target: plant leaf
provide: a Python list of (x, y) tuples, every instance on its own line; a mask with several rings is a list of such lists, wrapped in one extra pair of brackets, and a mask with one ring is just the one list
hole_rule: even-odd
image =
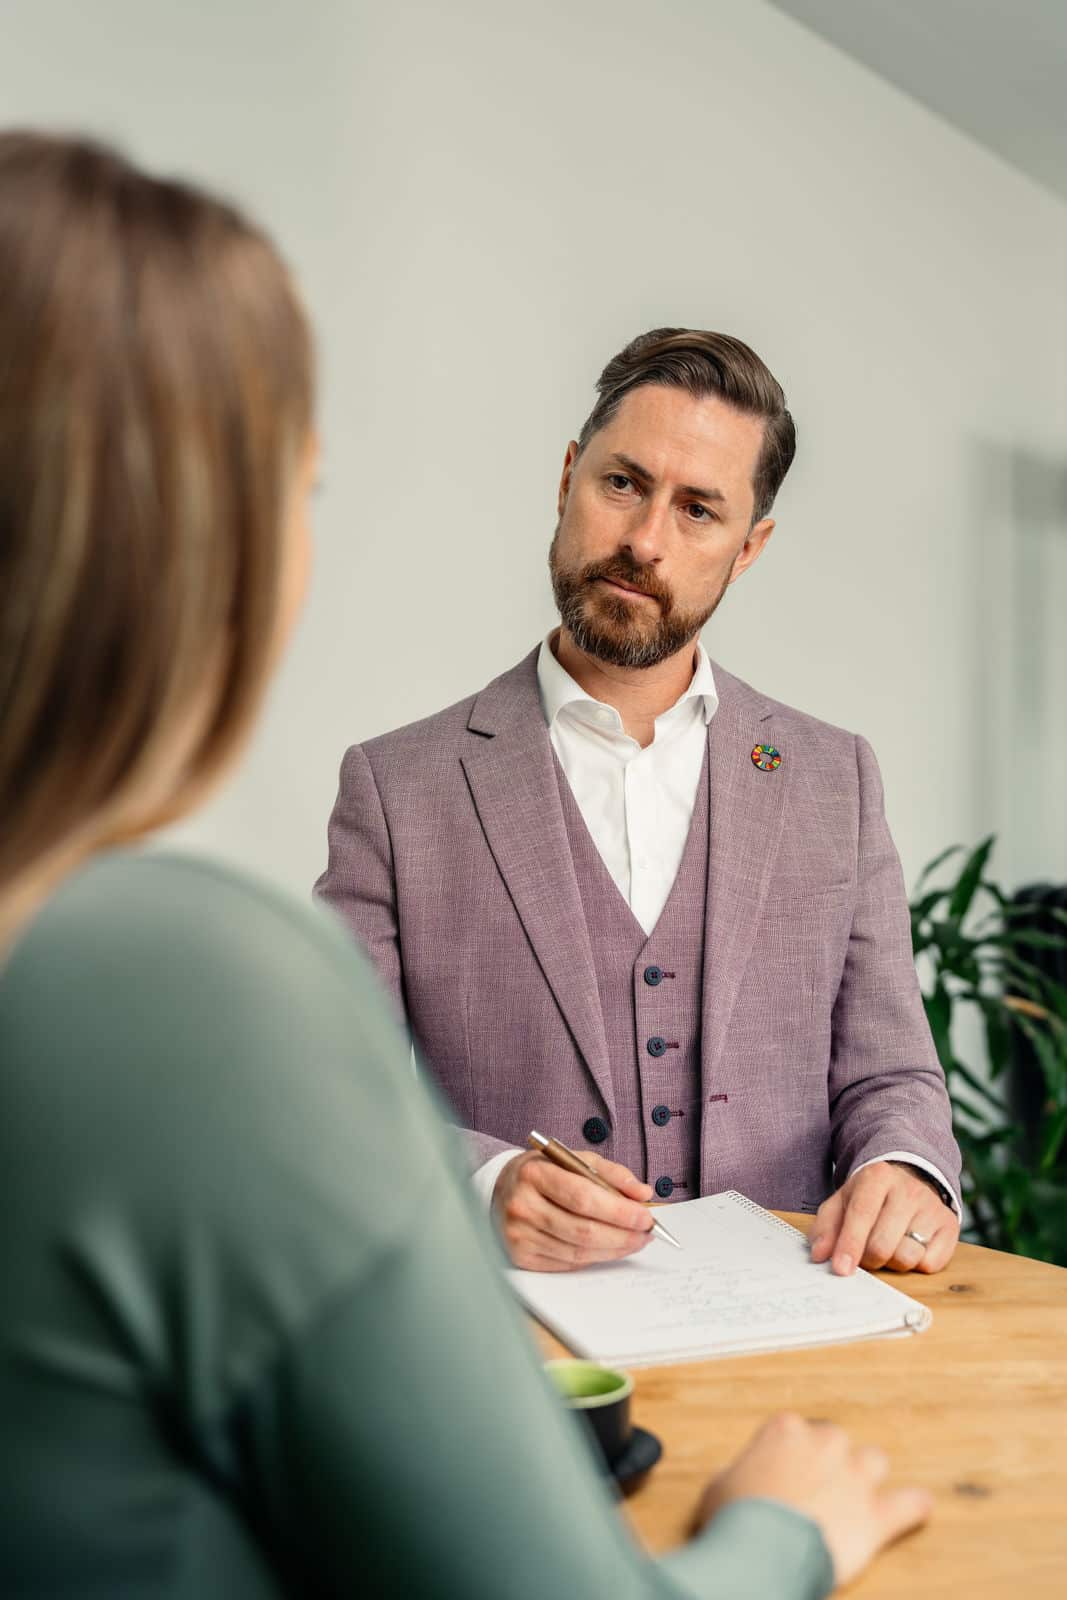
[(991, 1087), (978, 1078), (971, 1070), (963, 1065), (958, 1059), (954, 1059), (951, 1070), (952, 1076), (958, 1076), (973, 1091), (985, 1099), (999, 1112), (1006, 1117), (1010, 1115), (1010, 1109)]
[(945, 888), (930, 891), (925, 895), (913, 901), (910, 907), (913, 920), (921, 920), (928, 916), (933, 909), (940, 901), (949, 897), (951, 891)]
[(961, 852), (965, 847), (960, 844), (956, 844), (942, 851), (923, 868), (916, 886), (916, 893), (940, 865), (954, 855)]
[(951, 1044), (950, 1029), (952, 1002), (945, 988), (939, 979), (932, 994), (923, 997), (923, 1002), (940, 1063), (947, 1077), (955, 1063)]
[(998, 936), (987, 936), (982, 942), (997, 946), (1060, 950), (1067, 949), (1067, 936), (1042, 932), (1038, 930), (1010, 930)]
[(1051, 981), (1041, 968), (1023, 958), (1005, 951), (998, 958), (999, 963), (1003, 969), (1018, 975), (1022, 980), (1021, 986), (1028, 997), (1042, 1000), (1045, 987)]
[(1067, 1096), (1067, 1048), (1062, 1037), (1056, 1037), (1021, 1014), (1017, 1014), (1016, 1022), (1033, 1046), (1044, 1075), (1047, 1088), (1057, 1107)]
[(975, 848), (966, 862), (954, 889), (948, 906), (948, 917), (961, 922), (971, 905), (973, 898), (981, 880), (984, 869), (995, 842), (995, 835), (990, 835)]
[(1001, 915), (1007, 920), (1023, 917), (1039, 920), (1048, 918), (1067, 925), (1067, 912), (1057, 907), (1044, 905), (1040, 902), (1010, 902), (1001, 907)]
[(1067, 1106), (1063, 1106), (1050, 1118), (1044, 1130), (1039, 1161), (1040, 1172), (1047, 1172), (1054, 1166), (1067, 1132)]

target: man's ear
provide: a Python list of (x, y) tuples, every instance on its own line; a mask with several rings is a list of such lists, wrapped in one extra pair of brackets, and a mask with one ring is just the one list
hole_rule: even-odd
[(569, 491), (574, 467), (578, 453), (578, 446), (577, 441), (572, 440), (568, 445), (564, 461), (558, 493), (557, 516), (562, 516)]
[(775, 527), (775, 521), (771, 518), (765, 518), (753, 526), (734, 561), (728, 582), (732, 583), (754, 564), (761, 554)]

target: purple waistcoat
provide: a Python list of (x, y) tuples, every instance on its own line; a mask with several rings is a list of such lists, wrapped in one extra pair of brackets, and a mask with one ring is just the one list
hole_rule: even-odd
[(587, 828), (562, 768), (557, 769), (563, 813), (592, 953), (608, 1047), (616, 1109), (616, 1125), (611, 1129), (602, 1118), (590, 1118), (582, 1129), (587, 1141), (655, 1186), (658, 1199), (686, 1200), (700, 1195), (701, 1033), (706, 885), (708, 874), (708, 761), (705, 755), (687, 841), (675, 882), (652, 934), (647, 937), (608, 871)]

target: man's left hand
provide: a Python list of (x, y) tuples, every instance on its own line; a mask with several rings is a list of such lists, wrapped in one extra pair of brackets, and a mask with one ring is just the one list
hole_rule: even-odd
[[(893, 1163), (877, 1161), (856, 1172), (818, 1209), (810, 1234), (812, 1260), (820, 1263), (832, 1258), (832, 1271), (847, 1276), (859, 1265), (869, 1270), (885, 1267), (902, 1272), (915, 1270), (932, 1273), (942, 1270), (950, 1260), (959, 1236), (960, 1219), (916, 1173)], [(910, 1230), (928, 1241), (925, 1246), (908, 1235)]]

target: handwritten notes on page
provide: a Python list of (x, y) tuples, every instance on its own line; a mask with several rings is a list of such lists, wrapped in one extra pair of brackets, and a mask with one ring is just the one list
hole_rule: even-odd
[(732, 1191), (670, 1206), (668, 1225), (684, 1248), (678, 1252), (655, 1239), (636, 1257), (556, 1275), (510, 1269), (508, 1276), (526, 1307), (573, 1351), (603, 1361), (632, 1367), (919, 1332), (933, 1320), (928, 1308), (862, 1270), (847, 1279), (835, 1276), (827, 1265), (812, 1264), (807, 1243), (799, 1232), (746, 1198)]

